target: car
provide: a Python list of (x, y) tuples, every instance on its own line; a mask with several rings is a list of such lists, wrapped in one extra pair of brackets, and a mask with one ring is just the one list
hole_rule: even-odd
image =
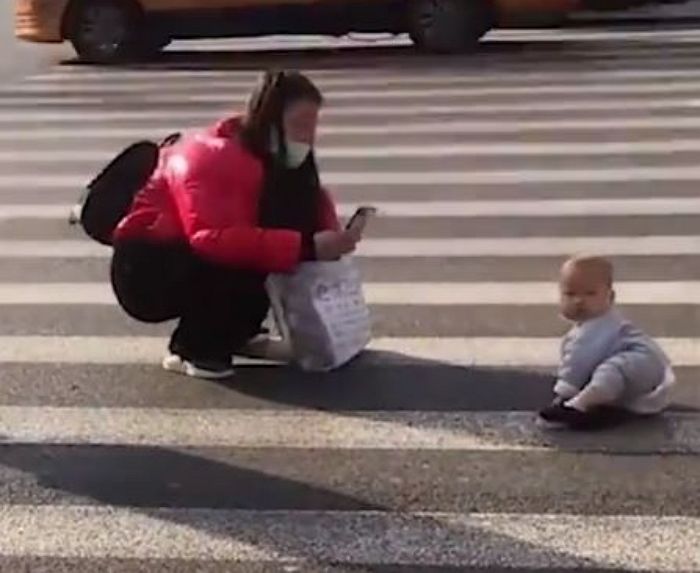
[[(539, 15), (558, 16), (568, 14), (595, 0), (16, 0), (15, 32), (18, 38), (26, 41), (52, 43), (71, 42), (80, 59), (99, 64), (153, 56), (175, 39), (246, 37), (276, 34), (307, 34), (341, 36), (353, 32), (408, 34), (418, 47), (431, 52), (448, 53), (471, 50), (490, 29)], [(611, 0), (606, 3), (627, 4), (640, 0)]]

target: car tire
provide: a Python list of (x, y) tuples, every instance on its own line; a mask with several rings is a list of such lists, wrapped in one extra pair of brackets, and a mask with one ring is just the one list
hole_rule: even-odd
[(426, 51), (440, 53), (458, 53), (472, 50), (476, 47), (483, 36), (492, 28), (494, 20), (491, 4), (488, 0), (415, 0), (411, 6), (409, 18), (409, 33), (412, 40), (417, 47)]
[(85, 62), (103, 64), (116, 63), (134, 58), (145, 52), (153, 50), (158, 51), (159, 47), (143, 40), (143, 14), (137, 4), (131, 0), (76, 0), (69, 10), (66, 33), (80, 59)]

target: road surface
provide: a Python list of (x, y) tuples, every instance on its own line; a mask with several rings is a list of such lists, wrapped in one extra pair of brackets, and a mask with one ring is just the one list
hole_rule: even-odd
[(14, 1), (6, 0), (0, 3), (0, 54), (0, 80), (6, 81), (20, 78), (33, 73), (37, 73), (60, 61), (65, 58), (70, 56), (70, 51), (67, 46), (41, 45), (31, 44), (17, 41), (14, 36)]
[(570, 19), (573, 23), (594, 22), (613, 24), (636, 22), (649, 24), (661, 22), (665, 24), (685, 22), (696, 27), (700, 20), (700, 0), (686, 0), (672, 3), (660, 4), (649, 4), (636, 8), (610, 12), (582, 12), (574, 14)]
[[(700, 312), (700, 74), (700, 37), (689, 33), (618, 34), (525, 32), (496, 35), (478, 56), (442, 59), (419, 56), (402, 47), (342, 51), (242, 53), (189, 48), (140, 69), (57, 67), (5, 87), (0, 94), (0, 437), (0, 569), (10, 571), (425, 571), (698, 570), (700, 529)], [(116, 308), (108, 282), (108, 253), (66, 224), (66, 215), (81, 186), (115, 152), (134, 139), (206, 124), (241, 105), (261, 66), (300, 66), (315, 77), (329, 98), (318, 151), (325, 179), (347, 215), (358, 203), (373, 202), (382, 210), (358, 256), (375, 320), (374, 349), (354, 365), (330, 376), (313, 376), (270, 365), (239, 365), (237, 379), (226, 385), (173, 377), (157, 367), (170, 326), (142, 326), (129, 320)], [(674, 409), (659, 421), (594, 436), (547, 435), (533, 427), (533, 413), (549, 399), (558, 338), (566, 328), (556, 315), (554, 281), (561, 258), (578, 250), (609, 254), (616, 262), (618, 298), (627, 314), (663, 342), (676, 363), (679, 383)]]

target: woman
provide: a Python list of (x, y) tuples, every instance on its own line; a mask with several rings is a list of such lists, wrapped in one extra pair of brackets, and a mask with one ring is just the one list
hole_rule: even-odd
[(187, 137), (162, 150), (160, 164), (143, 190), (138, 194), (127, 216), (120, 222), (113, 237), (112, 284), (121, 306), (134, 318), (148, 323), (179, 319), (169, 345), (170, 354), (162, 364), (168, 370), (213, 380), (233, 375), (232, 356), (259, 333), (270, 306), (263, 282), (269, 272), (293, 272), (301, 261), (334, 260), (353, 251), (360, 238), (357, 230), (341, 230), (333, 201), (321, 186), (313, 150), (322, 95), (310, 80), (298, 72), (267, 73), (261, 85), (252, 96), (245, 116), (227, 119), (208, 130)]

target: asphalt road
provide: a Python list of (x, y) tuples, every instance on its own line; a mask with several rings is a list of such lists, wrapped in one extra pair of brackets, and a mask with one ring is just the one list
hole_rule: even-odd
[[(498, 33), (476, 56), (453, 58), (420, 57), (402, 44), (338, 50), (319, 40), (313, 50), (298, 50), (289, 40), (260, 52), (271, 41), (181, 46), (151, 64), (129, 69), (38, 65), (0, 90), (0, 531), (0, 571), (425, 571), (700, 570), (700, 413), (700, 299), (699, 76), (700, 36), (691, 32), (615, 33)], [(303, 68), (319, 81), (328, 99), (319, 146), (319, 164), (345, 215), (358, 203), (375, 202), (382, 210), (358, 256), (375, 322), (373, 350), (356, 363), (332, 375), (304, 375), (291, 368), (241, 363), (235, 380), (223, 385), (173, 377), (157, 367), (170, 326), (135, 325), (116, 308), (108, 283), (108, 254), (65, 223), (67, 211), (85, 181), (115, 152), (134, 139), (207, 124), (241, 104), (261, 68), (272, 65)], [(608, 253), (615, 261), (620, 305), (631, 318), (661, 340), (676, 362), (679, 384), (672, 411), (659, 419), (592, 436), (543, 433), (533, 425), (533, 413), (549, 400), (558, 339), (567, 327), (557, 318), (553, 280), (562, 257), (580, 250)]]

